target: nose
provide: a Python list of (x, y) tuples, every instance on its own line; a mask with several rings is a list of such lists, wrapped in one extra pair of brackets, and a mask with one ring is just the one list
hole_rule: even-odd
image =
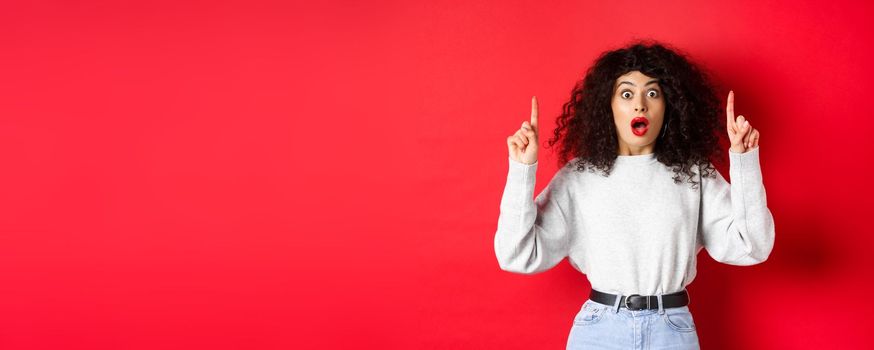
[(635, 107), (634, 109), (636, 113), (637, 112), (641, 113), (646, 112), (647, 109), (644, 101), (639, 101)]

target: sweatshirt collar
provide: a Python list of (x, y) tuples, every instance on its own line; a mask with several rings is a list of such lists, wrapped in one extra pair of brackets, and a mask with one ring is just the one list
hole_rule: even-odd
[(617, 155), (616, 159), (616, 163), (631, 164), (647, 164), (655, 162), (657, 159), (654, 153), (648, 153), (650, 154), (636, 155)]

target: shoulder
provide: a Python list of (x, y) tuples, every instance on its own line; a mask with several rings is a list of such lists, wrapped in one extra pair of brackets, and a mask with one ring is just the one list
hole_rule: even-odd
[(560, 178), (564, 180), (576, 179), (583, 175), (584, 171), (580, 171), (579, 164), (579, 159), (580, 158), (576, 157), (571, 159), (557, 170), (555, 177)]
[(712, 162), (709, 162), (705, 165), (696, 165), (695, 169), (697, 180), (701, 182), (703, 192), (710, 192), (714, 191), (718, 193), (727, 190), (729, 183), (722, 174)]
[(581, 169), (580, 165), (582, 165), (582, 161), (579, 157), (575, 157), (571, 159), (558, 171), (562, 171), (568, 173), (581, 173)]
[(592, 175), (586, 168), (580, 168), (579, 158), (574, 157), (559, 168), (557, 170), (551, 181), (550, 187), (553, 189), (559, 189), (569, 193), (569, 195), (575, 195), (579, 193), (587, 182), (589, 182), (588, 177)]
[(550, 180), (548, 186), (550, 190), (565, 189), (574, 185), (579, 174), (576, 170), (576, 157), (565, 164), (559, 167)]

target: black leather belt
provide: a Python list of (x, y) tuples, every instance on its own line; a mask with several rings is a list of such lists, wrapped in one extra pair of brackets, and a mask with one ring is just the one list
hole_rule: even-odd
[[(627, 296), (621, 296), (620, 306), (632, 310), (658, 309), (658, 296), (642, 296), (634, 294)], [(670, 308), (686, 306), (690, 301), (690, 297), (685, 289), (681, 291), (669, 294), (662, 295), (662, 302), (663, 308)], [(603, 304), (610, 305), (615, 305), (617, 295), (602, 292), (592, 289), (589, 298), (593, 301)]]

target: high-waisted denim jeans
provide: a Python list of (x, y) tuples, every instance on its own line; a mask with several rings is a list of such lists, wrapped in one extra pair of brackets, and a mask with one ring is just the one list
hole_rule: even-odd
[(700, 349), (697, 333), (691, 313), (688, 306), (672, 308), (664, 308), (660, 306), (658, 310), (629, 310), (618, 305), (605, 305), (588, 299), (583, 305), (581, 309), (574, 319), (567, 343), (567, 349), (620, 349), (627, 350), (636, 349), (645, 350), (668, 349)]

